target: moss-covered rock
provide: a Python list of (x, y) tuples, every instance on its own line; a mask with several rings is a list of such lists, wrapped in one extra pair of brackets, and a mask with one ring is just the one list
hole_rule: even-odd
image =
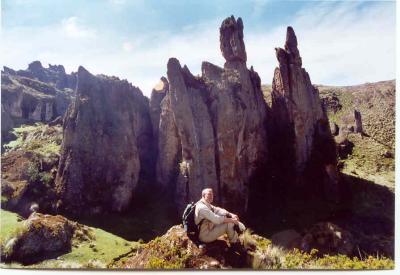
[(26, 264), (31, 264), (44, 259), (56, 257), (71, 250), (71, 240), (76, 229), (79, 227), (77, 223), (72, 222), (65, 218), (59, 215), (56, 216), (40, 214), (35, 212), (27, 219), (12, 238), (8, 240), (4, 247), (4, 256), (6, 261), (17, 261)]

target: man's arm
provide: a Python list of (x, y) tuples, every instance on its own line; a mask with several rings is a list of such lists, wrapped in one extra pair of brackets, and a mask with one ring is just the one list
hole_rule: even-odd
[(216, 213), (216, 214), (225, 216), (229, 218), (232, 218), (239, 221), (239, 217), (235, 214), (230, 212), (225, 209), (219, 207), (215, 207), (214, 205), (214, 213)]
[(199, 208), (199, 217), (206, 219), (210, 221), (214, 224), (220, 224), (224, 223), (226, 218), (223, 216), (218, 215), (214, 213), (209, 209), (206, 207), (202, 208)]

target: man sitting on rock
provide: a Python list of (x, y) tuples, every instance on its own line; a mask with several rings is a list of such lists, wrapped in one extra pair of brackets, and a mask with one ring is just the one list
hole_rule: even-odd
[(235, 249), (240, 249), (240, 244), (238, 238), (238, 232), (240, 233), (245, 230), (245, 226), (239, 221), (239, 217), (235, 214), (231, 213), (224, 209), (210, 205), (213, 201), (213, 191), (211, 188), (207, 188), (202, 191), (202, 198), (196, 203), (195, 216), (195, 221), (196, 225), (200, 226), (199, 231), (199, 240), (205, 243), (213, 242), (219, 237), (226, 233), (228, 236), (231, 246)]

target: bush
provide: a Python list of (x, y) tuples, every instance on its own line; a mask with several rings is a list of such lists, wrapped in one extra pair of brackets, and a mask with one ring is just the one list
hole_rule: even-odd
[(48, 187), (50, 187), (53, 180), (53, 176), (52, 173), (48, 172), (43, 172), (38, 175), (40, 175), (40, 179), (42, 183)]
[(36, 162), (31, 162), (28, 166), (27, 172), (28, 180), (30, 183), (34, 183), (38, 181), (39, 181), (40, 177), (39, 166)]

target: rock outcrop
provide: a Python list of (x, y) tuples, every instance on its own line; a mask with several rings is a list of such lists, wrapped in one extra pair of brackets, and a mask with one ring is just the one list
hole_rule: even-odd
[[(291, 27), (288, 27), (286, 39), (285, 48), (276, 48), (276, 55), (280, 66), (275, 69), (272, 87), (272, 115), (274, 122), (274, 127), (272, 135), (274, 136), (272, 143), (276, 151), (281, 155), (281, 159), (276, 161), (287, 162), (281, 166), (289, 169), (283, 173), (293, 174), (296, 182), (300, 183), (306, 181), (304, 174), (308, 172), (315, 175), (318, 174), (323, 175), (331, 180), (336, 177), (332, 173), (336, 174), (331, 168), (336, 166), (336, 159), (335, 144), (330, 130), (328, 118), (321, 104), (318, 89), (312, 85), (309, 75), (302, 66), (302, 60), (299, 53), (296, 35)], [(337, 182), (330, 182), (328, 187), (336, 188)], [(286, 152), (283, 157), (282, 152)], [(313, 181), (317, 181), (313, 176)]]
[(68, 212), (79, 214), (83, 212), (88, 212), (92, 213), (108, 211), (120, 211), (126, 208), (131, 201), (141, 176), (147, 168), (149, 159), (153, 156), (149, 153), (152, 139), (152, 133), (148, 101), (142, 94), (140, 90), (124, 80), (120, 80), (115, 77), (107, 77), (102, 75), (94, 76), (82, 67), (79, 67), (76, 99), (70, 106), (64, 118), (63, 126), (64, 132), (61, 155), (56, 181), (56, 186), (60, 199), (58, 207)]
[(233, 251), (230, 247), (229, 242), (226, 236), (222, 236), (217, 240), (211, 243), (207, 244), (204, 250), (201, 249), (188, 238), (182, 226), (176, 225), (171, 228), (163, 235), (145, 244), (136, 251), (126, 256), (111, 263), (110, 267), (114, 268), (131, 269), (181, 269), (185, 268), (196, 269), (216, 269), (239, 268), (244, 268), (249, 267), (247, 251), (245, 249), (240, 253)]
[(354, 110), (355, 129), (355, 132), (358, 133), (363, 134), (362, 119), (361, 114), (358, 110)]
[(169, 59), (167, 72), (169, 84), (169, 90), (161, 103), (161, 113), (158, 131), (158, 151), (157, 172), (158, 182), (167, 187), (175, 190), (175, 199), (180, 209), (187, 201), (198, 200), (203, 188), (210, 187), (214, 189), (215, 198), (218, 203), (235, 211), (244, 212), (247, 207), (248, 191), (253, 175), (265, 163), (267, 156), (266, 128), (267, 108), (262, 95), (260, 79), (255, 71), (246, 67), (246, 53), (243, 38), (243, 24), (241, 18), (236, 19), (232, 16), (223, 21), (220, 30), (220, 44), (222, 53), (226, 61), (224, 69), (207, 62), (202, 62), (202, 76), (193, 76), (186, 66), (182, 67), (178, 60), (174, 58)]
[(51, 65), (50, 63), (48, 68), (43, 67), (40, 61), (34, 61), (28, 65), (28, 70), (20, 70), (16, 71), (8, 67), (4, 67), (4, 72), (8, 74), (37, 80), (44, 83), (50, 84), (54, 87), (61, 90), (68, 88), (75, 91), (77, 78), (76, 77), (76, 73), (66, 74), (64, 66), (60, 65)]
[(68, 106), (73, 101), (76, 78), (75, 74), (66, 74), (63, 66), (51, 66), (48, 68), (43, 68), (38, 60), (29, 65), (28, 69), (16, 71), (6, 67), (1, 73), (2, 77), (1, 93), (2, 113), (4, 120), (2, 124), (2, 136), (8, 140), (7, 136), (9, 131), (13, 128), (23, 124), (37, 122), (48, 122), (59, 116), (63, 116)]

